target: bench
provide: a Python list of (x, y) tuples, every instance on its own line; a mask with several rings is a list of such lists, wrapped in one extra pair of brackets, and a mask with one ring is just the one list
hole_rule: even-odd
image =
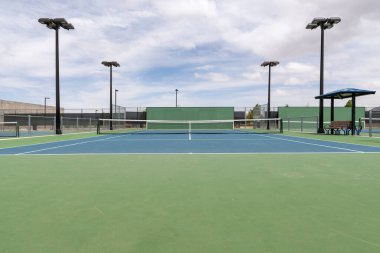
[(344, 134), (347, 135), (349, 134), (350, 130), (352, 130), (352, 122), (350, 121), (333, 121), (329, 124), (324, 126), (325, 133), (328, 134), (340, 134), (342, 130)]

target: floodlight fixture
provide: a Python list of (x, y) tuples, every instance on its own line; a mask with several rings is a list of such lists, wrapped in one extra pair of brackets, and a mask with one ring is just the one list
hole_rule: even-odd
[(327, 23), (323, 25), (323, 29), (327, 30), (325, 29), (331, 29), (333, 26), (333, 24), (329, 23)]
[(312, 24), (320, 25), (321, 24), (325, 23), (327, 19), (325, 18), (319, 17), (317, 17), (312, 20)]
[[(113, 130), (112, 117), (112, 67), (120, 67), (120, 64), (116, 61), (102, 61), (101, 64), (103, 64), (105, 66), (110, 68), (110, 111), (109, 118), (111, 119), (110, 124), (110, 130)], [(115, 98), (116, 96), (116, 91), (118, 90), (115, 90)]]
[(49, 18), (40, 18), (38, 21), (39, 23), (47, 25), (45, 24), (47, 24), (52, 20)]
[(116, 67), (120, 67), (120, 64), (118, 62), (114, 61), (102, 61), (101, 64), (103, 64), (105, 66), (109, 67), (113, 66)]
[(63, 24), (67, 24), (69, 23), (65, 20), (67, 19), (61, 18), (57, 18), (53, 19), (54, 24), (55, 23)]
[(312, 30), (317, 28), (319, 26), (317, 24), (309, 23), (306, 27), (306, 29), (308, 29)]
[[(338, 22), (342, 22), (340, 17), (333, 17), (327, 18), (317, 17), (312, 20), (312, 22), (307, 25), (306, 28), (311, 30), (315, 29), (318, 27), (322, 28), (321, 29), (321, 46), (320, 55), (321, 53), (320, 60), (320, 95), (322, 95), (324, 91), (324, 30), (331, 29), (334, 25), (340, 23)], [(324, 125), (323, 99), (321, 98), (319, 102), (319, 116), (318, 129), (318, 133), (324, 133), (323, 123)]]
[[(61, 127), (60, 96), (59, 65), (59, 31), (60, 27), (65, 28), (63, 29), (69, 30), (74, 29), (74, 26), (70, 23), (67, 22), (66, 19), (62, 18), (39, 18), (38, 21), (40, 23), (47, 26), (47, 28), (55, 30), (55, 40), (56, 62), (56, 113), (55, 120), (56, 134), (62, 134)], [(45, 97), (45, 101), (46, 103), (46, 99)]]
[[(279, 65), (279, 61), (265, 61), (260, 65), (263, 67), (269, 67), (268, 84), (268, 94), (267, 111), (267, 118), (269, 118), (271, 117), (270, 112), (271, 92), (271, 67), (273, 67)], [(270, 127), (269, 120), (267, 122), (267, 129), (269, 130)]]
[(316, 18), (314, 18), (311, 23), (309, 23), (306, 27), (306, 29), (314, 29), (318, 27), (320, 27), (325, 30), (327, 29), (331, 29), (334, 25), (334, 24), (338, 24), (341, 20), (341, 18), (337, 17), (326, 18), (318, 17)]
[(67, 30), (75, 29), (74, 28), (74, 26), (70, 23), (67, 22), (66, 19), (62, 18), (53, 18), (55, 19), (47, 18), (41, 18), (37, 21), (40, 23), (45, 25), (50, 29), (58, 30), (61, 27)]
[(339, 17), (333, 17), (329, 18), (329, 21), (334, 24), (337, 24), (341, 22), (341, 18)]
[(274, 67), (272, 66), (276, 66), (280, 63), (277, 61), (265, 61), (260, 65), (264, 67), (269, 66)]

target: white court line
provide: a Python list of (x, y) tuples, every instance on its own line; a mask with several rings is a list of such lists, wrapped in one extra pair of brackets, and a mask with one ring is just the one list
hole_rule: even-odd
[[(117, 138), (120, 136), (115, 136), (111, 137), (103, 139), (98, 139), (89, 141), (79, 142), (76, 143), (63, 145), (57, 146), (46, 148), (25, 152), (14, 154), (17, 155), (29, 154), (33, 153), (48, 150), (60, 148), (65, 147), (74, 146), (88, 143), (97, 142), (109, 139)], [(48, 144), (50, 143), (45, 143)]]
[[(47, 135), (43, 135), (27, 136), (23, 136), (12, 138), (7, 137), (3, 138), (1, 136), (0, 141), (7, 141), (14, 140), (25, 139), (38, 138), (47, 137), (58, 136), (55, 134), (49, 134)], [(96, 131), (88, 131), (84, 132), (80, 132), (68, 133), (64, 133), (60, 136), (76, 135), (83, 134), (93, 133), (96, 133)]]
[(380, 152), (346, 152), (340, 151), (342, 152), (336, 151), (333, 152), (329, 151), (325, 151), (321, 152), (254, 152), (248, 153), (250, 152), (242, 153), (244, 152), (234, 153), (227, 152), (225, 153), (214, 153), (210, 152), (204, 153), (189, 152), (179, 153), (78, 153), (56, 154), (17, 154), (0, 154), (0, 156), (16, 156), (14, 155), (23, 156), (80, 156), (84, 155), (97, 156), (116, 155), (114, 156), (123, 155), (155, 155), (159, 156), (164, 155), (311, 155), (315, 155), (322, 154), (320, 155), (332, 154), (330, 155), (337, 154), (357, 155), (362, 154), (380, 154)]
[(188, 136), (190, 142), (191, 139), (192, 140), (191, 136), (191, 132), (189, 132), (189, 138)]
[[(360, 153), (364, 153), (366, 152), (350, 149), (337, 147), (326, 145), (311, 143), (300, 141), (293, 140), (280, 138), (278, 137), (268, 136), (264, 136), (266, 137), (280, 140), (292, 142), (304, 144), (315, 146), (317, 146), (329, 148), (343, 150), (354, 152)], [(312, 140), (314, 139), (309, 139)]]
[[(302, 139), (313, 140), (324, 141), (337, 143), (344, 144), (354, 145), (359, 146), (363, 146), (376, 148), (380, 148), (380, 146), (375, 146), (364, 144), (349, 143), (340, 141), (332, 140), (317, 139), (305, 137), (294, 136), (288, 135), (284, 135), (294, 138)], [(380, 138), (380, 137), (376, 137), (360, 136), (351, 136), (354, 138), (368, 138), (366, 139), (371, 140), (371, 138)]]
[[(74, 139), (57, 140), (53, 141), (45, 142), (40, 143), (28, 144), (17, 146), (6, 147), (0, 148), (0, 150), (5, 149), (15, 148), (24, 147), (39, 145), (50, 144), (60, 142), (74, 141), (84, 139), (96, 138), (100, 138), (102, 136), (89, 136), (87, 137), (80, 138)], [(42, 137), (46, 137), (44, 136), (37, 136), (33, 137), (30, 137), (30, 138)], [(53, 135), (51, 136), (55, 136), (57, 135)], [(25, 138), (29, 138), (29, 137), (25, 137)]]
[[(189, 136), (190, 140), (197, 141), (252, 141), (266, 141), (264, 142), (271, 141), (275, 141), (277, 140), (265, 139), (194, 139)], [(105, 140), (105, 142), (114, 142), (127, 141), (125, 142), (132, 141), (187, 141), (187, 139), (166, 139), (162, 138), (164, 139), (130, 139), (112, 140)]]

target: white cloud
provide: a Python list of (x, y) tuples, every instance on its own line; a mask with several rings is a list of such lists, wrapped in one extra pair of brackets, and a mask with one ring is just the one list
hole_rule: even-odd
[(194, 68), (194, 70), (208, 70), (213, 68), (215, 66), (209, 65), (202, 65), (204, 66), (199, 66)]
[(226, 82), (230, 81), (230, 77), (223, 73), (210, 72), (205, 74), (194, 73), (194, 77), (198, 79), (203, 79), (208, 80), (214, 82)]
[[(226, 1), (197, 0), (159, 1), (147, 0), (105, 1), (52, 1), (48, 2), (13, 1), (6, 4), (0, 11), (0, 87), (3, 91), (1, 99), (23, 100), (38, 103), (46, 93), (54, 93), (54, 32), (47, 29), (37, 22), (37, 18), (52, 15), (65, 17), (76, 26), (74, 31), (60, 30), (60, 42), (62, 103), (66, 107), (107, 106), (108, 71), (99, 63), (103, 60), (117, 60), (122, 66), (114, 71), (115, 84), (120, 86), (120, 102), (127, 106), (154, 105), (172, 105), (172, 89), (179, 88), (182, 92), (182, 104), (187, 105), (223, 105), (234, 103), (241, 105), (265, 102), (268, 69), (260, 67), (261, 61), (273, 59), (280, 61), (280, 65), (272, 69), (273, 104), (303, 105), (315, 103), (314, 96), (319, 92), (319, 60), (320, 34), (318, 30), (306, 30), (304, 26), (316, 16), (340, 16), (343, 21), (325, 33), (325, 91), (352, 86), (380, 90), (380, 51), (377, 44), (380, 39), (380, 3), (372, 0), (328, 0), (312, 1), (290, 0), (248, 0)], [(359, 101), (369, 106), (379, 106), (380, 93)]]

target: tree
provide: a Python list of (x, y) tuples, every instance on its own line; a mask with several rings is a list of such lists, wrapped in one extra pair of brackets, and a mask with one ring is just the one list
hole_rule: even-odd
[(249, 111), (247, 115), (247, 119), (249, 119), (260, 118), (261, 114), (261, 106), (258, 104), (256, 104), (254, 108), (250, 110)]
[(346, 107), (352, 107), (352, 99), (348, 100), (345, 106)]

